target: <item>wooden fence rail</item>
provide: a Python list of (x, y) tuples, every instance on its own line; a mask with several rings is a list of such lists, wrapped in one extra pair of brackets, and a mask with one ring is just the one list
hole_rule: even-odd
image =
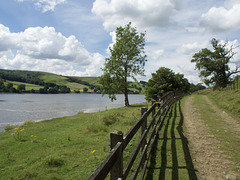
[[(154, 142), (158, 136), (158, 133), (162, 126), (164, 120), (171, 105), (177, 100), (181, 98), (180, 93), (172, 92), (168, 92), (161, 97), (158, 102), (153, 103), (149, 109), (145, 108), (141, 108), (142, 115), (140, 119), (136, 122), (124, 136), (122, 132), (118, 131), (113, 131), (110, 135), (110, 141), (111, 150), (109, 154), (102, 163), (93, 173), (89, 178), (89, 180), (98, 180), (105, 179), (110, 172), (110, 179), (113, 180), (126, 179), (129, 175), (131, 168), (131, 179), (143, 179), (144, 177), (150, 155)], [(124, 151), (127, 146), (131, 141), (136, 134), (141, 128), (141, 136), (139, 140), (125, 166), (123, 168), (123, 157)], [(137, 162), (133, 169), (132, 169), (134, 162)], [(147, 120), (151, 117), (150, 121)], [(152, 114), (152, 117), (149, 116)]]

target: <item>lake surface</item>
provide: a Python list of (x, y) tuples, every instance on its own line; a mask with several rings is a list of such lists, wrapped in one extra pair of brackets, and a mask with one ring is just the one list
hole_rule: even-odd
[[(124, 95), (117, 95), (117, 101), (111, 102), (107, 95), (103, 96), (100, 94), (43, 94), (0, 94), (0, 132), (4, 131), (4, 127), (9, 124), (17, 124), (21, 125), (24, 121), (29, 120), (43, 120), (66, 116), (71, 116), (76, 114), (79, 112), (85, 112), (85, 113), (101, 111), (108, 109), (121, 107), (124, 106)], [(142, 103), (146, 101), (144, 95), (129, 95), (129, 100), (130, 104)]]

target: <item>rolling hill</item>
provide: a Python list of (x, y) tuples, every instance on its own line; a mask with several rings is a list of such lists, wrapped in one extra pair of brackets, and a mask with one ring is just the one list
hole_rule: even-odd
[[(10, 89), (11, 83), (13, 88), (18, 89), (19, 89), (19, 85), (24, 85), (25, 87), (25, 92), (40, 92), (40, 89), (48, 88), (53, 90), (55, 88), (59, 92), (61, 88), (69, 88), (71, 93), (80, 93), (84, 92), (93, 93), (100, 93), (101, 91), (100, 85), (98, 82), (98, 77), (84, 77), (68, 76), (64, 76), (51, 73), (42, 72), (34, 71), (12, 70), (6, 70), (0, 69), (0, 81), (2, 81), (5, 87), (9, 86)], [(138, 94), (140, 93), (144, 93), (144, 83), (140, 83), (132, 82), (130, 84), (130, 93), (134, 93)], [(2, 92), (6, 92), (3, 89)], [(0, 88), (0, 93), (1, 91), (1, 86)]]

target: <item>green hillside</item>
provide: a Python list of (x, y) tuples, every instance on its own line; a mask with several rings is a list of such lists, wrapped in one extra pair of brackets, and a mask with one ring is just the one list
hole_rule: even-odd
[[(51, 73), (33, 71), (11, 70), (4, 70), (0, 69), (0, 80), (5, 87), (5, 91), (0, 85), (0, 92), (9, 92), (13, 93), (15, 92), (19, 92), (19, 85), (24, 85), (25, 89), (24, 93), (25, 92), (48, 93), (58, 93), (60, 92), (65, 93), (69, 92), (67, 90), (69, 89), (71, 93), (101, 93), (100, 85), (98, 82), (98, 77), (86, 77), (64, 76)], [(144, 85), (140, 83), (131, 82), (129, 92), (138, 94), (140, 93), (144, 93)], [(63, 89), (66, 91), (61, 91)]]

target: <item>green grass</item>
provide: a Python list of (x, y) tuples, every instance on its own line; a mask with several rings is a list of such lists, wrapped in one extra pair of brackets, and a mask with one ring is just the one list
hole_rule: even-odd
[(96, 85), (100, 85), (98, 82), (98, 77), (74, 77), (82, 81), (88, 82), (90, 84)]
[(231, 115), (236, 119), (237, 119), (240, 124), (240, 89), (236, 90), (230, 90), (218, 91), (214, 91), (208, 94), (207, 96), (219, 107), (223, 110), (227, 112), (227, 113)]
[(54, 83), (60, 85), (65, 85), (71, 89), (71, 91), (78, 90), (83, 90), (84, 87), (88, 88), (88, 86), (81, 84), (73, 82), (69, 82), (67, 77), (62, 76), (50, 73), (43, 73), (43, 75), (39, 77), (45, 82), (48, 83)]
[[(221, 147), (220, 145), (221, 150), (223, 150), (224, 154), (227, 155), (234, 164), (233, 166), (229, 168), (237, 174), (239, 174), (240, 160), (240, 153), (239, 149), (240, 145), (240, 132), (235, 131), (231, 127), (235, 125), (229, 125), (222, 119), (220, 115), (215, 113), (215, 112), (205, 101), (201, 95), (195, 95), (194, 104), (201, 116), (201, 117), (208, 126), (209, 128), (209, 133), (214, 135), (220, 142)], [(240, 122), (238, 118), (239, 117), (236, 112), (237, 108), (233, 108), (230, 106), (234, 106), (239, 107), (239, 95), (240, 94), (233, 91), (227, 91), (218, 91), (214, 92), (210, 91), (206, 92), (205, 90), (204, 94), (211, 98), (214, 102), (217, 105), (227, 112), (234, 116), (237, 121)], [(228, 106), (227, 105), (227, 104), (232, 104)]]
[(6, 80), (5, 85), (7, 85), (7, 83), (12, 83), (14, 88), (17, 89), (18, 87), (18, 85), (23, 84), (24, 84), (27, 91), (29, 91), (33, 89), (34, 90), (39, 90), (39, 89), (44, 87), (42, 86), (41, 86), (33, 84), (25, 83), (14, 81), (7, 81)]
[(159, 133), (159, 137), (155, 143), (153, 151), (151, 155), (149, 164), (145, 179), (147, 180), (154, 179), (196, 179), (196, 175), (193, 168), (193, 163), (191, 157), (187, 139), (184, 135), (184, 131), (183, 127), (184, 119), (182, 112), (181, 105), (182, 107), (182, 102), (176, 102), (171, 108), (168, 115), (165, 120), (161, 130)]
[[(58, 118), (50, 120), (34, 123), (27, 122), (17, 130), (14, 127), (8, 131), (0, 133), (0, 180), (11, 179), (87, 179), (91, 174), (100, 164), (104, 158), (108, 155), (110, 147), (109, 146), (110, 142), (109, 133), (114, 130), (119, 130), (126, 133), (129, 129), (140, 116), (142, 104), (129, 107), (126, 107), (93, 113), (80, 113), (74, 116)], [(12, 134), (18, 130), (19, 135), (19, 140), (16, 140)], [(90, 153), (94, 150), (97, 150), (93, 153)]]

